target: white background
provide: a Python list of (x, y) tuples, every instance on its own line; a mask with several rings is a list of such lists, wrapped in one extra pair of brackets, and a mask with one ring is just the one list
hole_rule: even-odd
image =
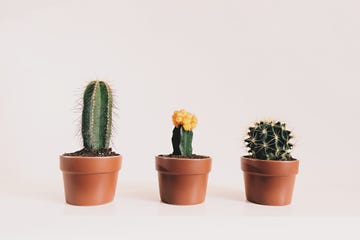
[[(114, 239), (133, 239), (154, 236), (161, 238), (191, 238), (191, 232), (201, 237), (245, 236), (287, 238), (307, 234), (355, 237), (359, 235), (354, 227), (359, 226), (360, 208), (359, 146), (360, 130), (359, 86), (360, 74), (360, 5), (359, 1), (313, 0), (291, 1), (285, 0), (241, 1), (237, 0), (207, 1), (130, 0), (126, 1), (103, 0), (91, 1), (0, 0), (0, 148), (1, 152), (0, 197), (0, 235), (9, 238), (88, 238), (101, 239), (101, 234)], [(113, 203), (97, 207), (74, 207), (65, 204), (58, 155), (81, 149), (81, 139), (78, 135), (82, 91), (87, 82), (94, 79), (106, 80), (113, 86), (117, 106), (112, 147), (123, 156), (123, 166), (118, 179), (117, 195)], [(293, 156), (300, 160), (300, 171), (297, 178), (292, 205), (284, 207), (264, 207), (246, 202), (239, 158), (246, 153), (243, 143), (247, 127), (255, 121), (263, 118), (278, 119), (286, 122), (297, 138)], [(194, 132), (193, 148), (195, 153), (213, 157), (213, 169), (210, 174), (207, 201), (202, 205), (187, 207), (170, 206), (159, 202), (154, 155), (171, 152), (172, 113), (181, 107), (197, 115), (199, 122)]]

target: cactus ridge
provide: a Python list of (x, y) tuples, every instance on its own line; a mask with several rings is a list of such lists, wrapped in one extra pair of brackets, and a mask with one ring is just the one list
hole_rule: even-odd
[(174, 127), (172, 135), (172, 139), (173, 153), (171, 154), (176, 155), (182, 155), (180, 150), (181, 134), (181, 128), (179, 127)]
[(192, 147), (193, 131), (188, 131), (183, 128), (183, 126), (178, 126), (180, 127), (174, 127), (173, 132), (172, 139), (173, 151), (173, 155), (189, 156), (192, 155)]
[(261, 121), (257, 123), (252, 127), (250, 127), (248, 133), (248, 137), (245, 141), (249, 153), (251, 157), (258, 159), (265, 160), (292, 160), (290, 152), (291, 148), (292, 150), (293, 144), (289, 142), (292, 138), (291, 132), (286, 129), (286, 124), (278, 121), (274, 122)]
[(111, 89), (107, 83), (103, 81), (91, 81), (87, 86), (84, 92), (83, 99), (82, 126), (82, 133), (84, 148), (92, 151), (96, 151), (109, 148), (111, 134), (112, 116), (112, 106), (113, 102)]
[(193, 131), (188, 131), (181, 127), (180, 135), (181, 135), (180, 147), (181, 155), (185, 156), (189, 156), (192, 155), (192, 147)]

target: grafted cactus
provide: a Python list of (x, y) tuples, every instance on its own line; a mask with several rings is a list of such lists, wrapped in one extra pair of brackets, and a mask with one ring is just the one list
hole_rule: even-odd
[(173, 150), (173, 155), (189, 156), (192, 155), (192, 144), (193, 134), (192, 129), (196, 128), (197, 120), (196, 116), (189, 113), (184, 110), (178, 110), (180, 111), (175, 111), (172, 117), (173, 122), (175, 126), (173, 130), (172, 140)]
[(86, 150), (95, 151), (103, 150), (109, 148), (112, 124), (112, 106), (113, 102), (111, 89), (107, 83), (103, 81), (91, 81), (87, 86), (84, 92), (83, 99), (82, 124), (82, 129), (83, 145)]
[(245, 139), (246, 145), (249, 149), (248, 151), (251, 157), (262, 160), (292, 160), (290, 153), (291, 148), (292, 150), (293, 144), (289, 142), (292, 137), (291, 132), (286, 129), (286, 124), (278, 121), (277, 122), (271, 121), (262, 121), (260, 122), (256, 122), (254, 126), (249, 128), (248, 137), (249, 138)]

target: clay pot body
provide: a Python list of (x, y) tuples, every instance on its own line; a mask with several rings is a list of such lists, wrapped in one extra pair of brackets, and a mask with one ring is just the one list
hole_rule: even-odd
[(64, 186), (66, 202), (70, 204), (84, 206), (104, 204), (112, 201), (114, 198), (116, 188), (118, 172), (121, 168), (122, 156), (97, 157), (66, 156), (65, 156), (60, 156), (60, 168), (63, 173)]
[(292, 195), (295, 181), (295, 177), (298, 172), (299, 164), (299, 160), (285, 161), (265, 160), (261, 160), (245, 157), (241, 157), (241, 167), (244, 172), (244, 177), (246, 196), (248, 201), (260, 204), (278, 206), (291, 204)]
[(211, 169), (211, 158), (194, 159), (182, 158), (176, 158), (157, 156), (156, 159), (156, 168), (158, 172), (158, 176), (160, 195), (161, 201), (169, 204), (182, 205), (188, 205), (199, 204), (204, 202), (206, 194), (208, 175)]

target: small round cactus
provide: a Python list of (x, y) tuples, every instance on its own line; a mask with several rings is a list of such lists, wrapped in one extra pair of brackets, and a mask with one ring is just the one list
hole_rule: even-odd
[(278, 121), (261, 121), (254, 124), (254, 126), (249, 128), (248, 136), (245, 140), (247, 146), (249, 150), (250, 157), (262, 160), (291, 160), (293, 159), (290, 154), (290, 150), (292, 149), (293, 145), (290, 141), (292, 138), (291, 132), (286, 129), (286, 124)]
[(175, 111), (172, 117), (173, 122), (175, 127), (174, 126), (172, 138), (173, 151), (173, 155), (189, 156), (192, 155), (192, 144), (193, 134), (192, 129), (194, 129), (195, 128), (197, 124), (197, 120), (196, 116), (183, 110), (178, 110), (180, 111)]

